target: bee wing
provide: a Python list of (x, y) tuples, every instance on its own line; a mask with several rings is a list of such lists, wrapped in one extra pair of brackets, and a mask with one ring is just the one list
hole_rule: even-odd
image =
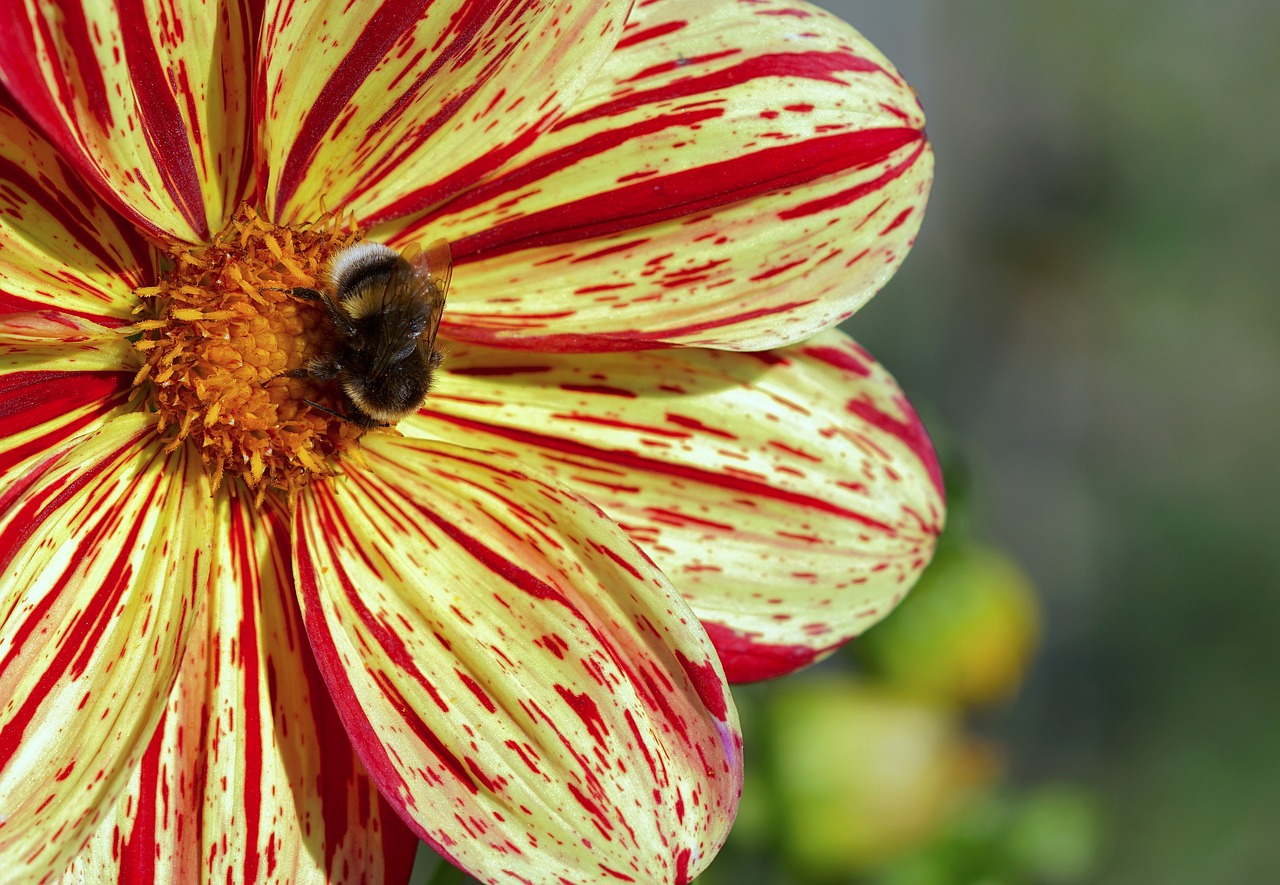
[(440, 325), (452, 272), (452, 258), (449, 243), (444, 239), (438, 239), (429, 244), (425, 249), (415, 248), (412, 255), (405, 254), (406, 261), (428, 284), (428, 291), (423, 294), (429, 306), (427, 323), (421, 338), (421, 344), (429, 355), (434, 348), (434, 342)]
[(424, 250), (412, 243), (400, 253), (403, 260), (397, 261), (383, 292), (382, 309), (387, 327), (403, 331), (403, 335), (387, 335), (377, 342), (373, 355), (372, 374), (380, 374), (393, 364), (407, 358), (415, 348), (424, 348), (428, 356), (432, 351), (445, 304), (445, 298), (452, 267), (451, 255), (447, 241), (442, 239), (434, 242)]

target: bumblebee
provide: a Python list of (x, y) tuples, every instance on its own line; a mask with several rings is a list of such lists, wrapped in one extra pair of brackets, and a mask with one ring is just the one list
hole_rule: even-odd
[[(339, 416), (365, 428), (394, 424), (415, 412), (425, 399), (443, 355), (434, 347), (453, 266), (449, 243), (441, 238), (423, 249), (413, 243), (401, 252), (379, 243), (363, 242), (347, 247), (332, 258), (322, 289), (294, 287), (292, 295), (320, 303), (333, 331), (321, 354), (309, 360), (303, 367), (283, 373), (285, 377), (309, 377), (322, 382), (337, 381), (344, 395), (349, 414)], [(324, 407), (308, 401), (309, 405), (337, 415)]]

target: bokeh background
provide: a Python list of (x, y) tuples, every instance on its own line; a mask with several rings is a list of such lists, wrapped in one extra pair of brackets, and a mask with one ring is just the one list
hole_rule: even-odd
[(1072, 885), (1262, 885), (1280, 880), (1280, 557), (1276, 505), (1280, 483), (1280, 306), (1275, 279), (1280, 242), (1280, 5), (1271, 0), (1078, 0), (1069, 4), (1013, 0), (824, 0), (887, 53), (921, 95), (937, 157), (936, 180), (923, 230), (901, 273), (845, 327), (893, 371), (924, 417), (945, 461), (953, 514), (936, 563), (901, 608), (848, 651), (797, 677), (736, 692), (748, 736), (749, 765), (742, 812), (729, 844), (698, 885)]
[[(939, 162), (924, 229), (899, 276), (845, 327), (890, 368), (921, 410), (947, 461), (956, 509), (947, 546), (919, 599), (867, 635), (895, 628), (897, 646), (931, 634), (949, 599), (957, 618), (974, 618), (968, 650), (952, 649), (954, 669), (972, 664), (973, 646), (1017, 642), (1018, 617), (981, 610), (1021, 604), (993, 557), (1010, 556), (1034, 588), (1040, 623), (1025, 680), (1011, 701), (960, 699), (960, 740), (901, 699), (901, 673), (865, 651), (750, 696), (743, 705), (765, 719), (772, 740), (771, 817), (803, 778), (780, 746), (808, 692), (845, 713), (845, 755), (825, 760), (832, 778), (874, 756), (883, 770), (924, 769), (915, 785), (917, 832), (880, 834), (891, 849), (862, 865), (814, 863), (786, 823), (744, 828), (717, 867), (718, 881), (953, 883), (1056, 882), (1254, 885), (1280, 881), (1280, 562), (1276, 504), (1280, 483), (1280, 303), (1275, 268), (1280, 242), (1280, 4), (1258, 0), (1046, 3), (1021, 0), (826, 0), (822, 5), (854, 24), (890, 57), (920, 93)], [(901, 814), (882, 798), (837, 824), (858, 839)], [(753, 851), (750, 839), (781, 839), (781, 865), (734, 866)], [(870, 656), (873, 684), (824, 690)]]

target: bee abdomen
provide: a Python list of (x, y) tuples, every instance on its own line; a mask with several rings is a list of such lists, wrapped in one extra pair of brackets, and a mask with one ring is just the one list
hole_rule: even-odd
[(410, 359), (392, 366), (383, 376), (376, 378), (364, 375), (349, 375), (343, 379), (343, 389), (357, 409), (379, 422), (396, 423), (416, 411), (426, 398), (430, 382), (429, 370), (418, 360)]

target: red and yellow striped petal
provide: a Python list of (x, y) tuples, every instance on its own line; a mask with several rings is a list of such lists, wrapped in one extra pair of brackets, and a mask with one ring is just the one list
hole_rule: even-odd
[(154, 732), (175, 679), (187, 637), (209, 588), (209, 551), (205, 537), (210, 516), (210, 491), (198, 458), (184, 447), (166, 455), (147, 415), (120, 417), (89, 437), (67, 446), (0, 493), (0, 870), (18, 879), (36, 881), (62, 871), (126, 785)]
[(137, 354), (122, 336), (74, 315), (44, 311), (14, 314), (0, 314), (0, 493), (21, 476), (31, 464), (47, 457), (70, 438), (97, 430), (125, 409), (137, 363)]
[(310, 486), (295, 518), (295, 563), (308, 633), (345, 725), (381, 791), (432, 847), (488, 883), (684, 883), (705, 866), (723, 842), (735, 812), (741, 783), (740, 739), (735, 712), (713, 650), (696, 619), (659, 573), (614, 524), (588, 503), (510, 463), (447, 444), (369, 435), (365, 439), (370, 471), (350, 471), (344, 484)]
[(159, 236), (194, 242), (206, 241), (250, 191), (251, 160), (247, 151), (249, 114), (250, 16), (241, 0), (152, 0), (114, 4), (70, 0), (56, 4), (7, 3), (0, 6), (0, 31), (8, 42), (0, 58), (0, 79), (79, 175), (137, 226)]
[(939, 469), (926, 433), (892, 378), (856, 343), (834, 330), (796, 347), (758, 354), (688, 349), (597, 355), (547, 355), (460, 346), (454, 349), (424, 410), (400, 426), (404, 432), (469, 445), (544, 471), (595, 502), (622, 525), (674, 582), (706, 625), (732, 681), (773, 677), (807, 665), (884, 617), (910, 588), (930, 557), (945, 514)]
[(486, 175), (533, 142), (558, 117), (604, 61), (619, 36), (630, 3), (623, 0), (584, 0), (572, 4), (547, 0), (383, 0), (361, 3), (356, 11), (346, 0), (322, 0), (304, 4), (282, 4), (266, 16), (256, 102), (265, 109), (259, 167), (269, 215), (282, 219), (312, 218), (321, 208), (350, 210), (364, 222), (396, 217), (439, 204)]
[(51, 308), (76, 313), (102, 324), (128, 322), (136, 302), (131, 291), (156, 277), (155, 252), (140, 235), (91, 191), (52, 146), (0, 100), (0, 250), (0, 313)]
[(932, 157), (916, 95), (883, 56), (850, 26), (800, 1), (660, 0), (636, 5), (618, 48), (595, 81), (562, 120), (511, 168), (401, 231), (374, 232), (393, 242), (442, 236), (452, 241), (456, 269), (444, 333), (457, 339), (540, 351), (609, 351), (677, 344), (752, 351), (798, 342), (850, 315), (885, 283), (905, 257), (920, 224), (932, 175)]
[(354, 754), (311, 655), (292, 587), (288, 515), (270, 504), (257, 513), (246, 497), (219, 496), (216, 502), (214, 587), (188, 648), (166, 714), (128, 788), (64, 878), (63, 883), (257, 883), (262, 882), (391, 883), (407, 881), (418, 840), (382, 800)]

